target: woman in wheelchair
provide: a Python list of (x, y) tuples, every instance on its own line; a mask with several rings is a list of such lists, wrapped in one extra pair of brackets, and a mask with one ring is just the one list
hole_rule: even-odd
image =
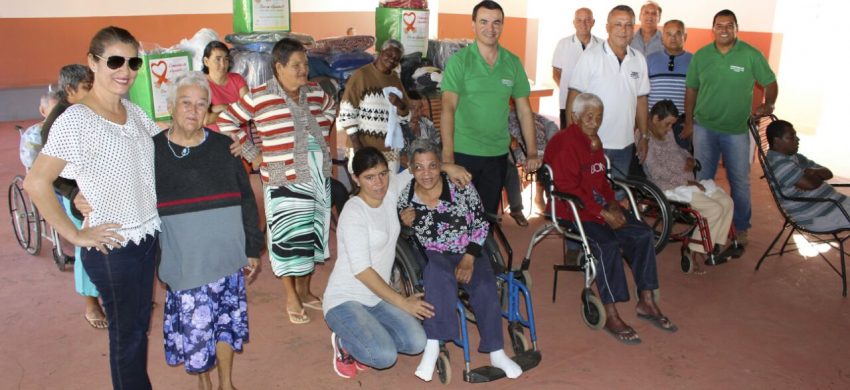
[[(639, 294), (636, 310), (638, 317), (665, 331), (674, 332), (678, 329), (661, 311), (653, 297), (653, 290), (658, 288), (657, 272), (652, 230), (629, 213), (624, 213), (616, 199), (606, 174), (606, 163), (601, 141), (597, 134), (603, 118), (603, 103), (595, 94), (583, 93), (576, 97), (572, 112), (573, 124), (553, 137), (547, 145), (543, 161), (552, 168), (555, 191), (576, 195), (584, 205), (579, 211), (579, 218), (593, 255), (600, 261), (595, 268), (601, 271), (596, 279), (598, 290), (605, 309), (607, 321), (604, 328), (616, 339), (626, 344), (637, 344), (641, 341), (636, 331), (622, 320), (614, 303), (629, 301), (629, 295), (622, 258), (628, 259)], [(559, 201), (556, 207), (556, 218), (576, 222), (567, 205)]]
[(423, 274), (425, 294), (425, 300), (434, 306), (434, 316), (423, 321), (427, 340), (424, 353), (414, 375), (426, 381), (431, 380), (439, 354), (439, 341), (458, 339), (457, 288), (458, 282), (469, 293), (471, 305), (481, 337), (479, 351), (490, 354), (491, 365), (504, 371), (508, 378), (518, 378), (523, 370), (504, 353), (499, 299), (497, 294), (495, 277), (488, 258), (481, 248), (488, 234), (489, 224), (485, 219), (479, 196), (472, 185), (458, 186), (441, 173), (441, 154), (438, 146), (428, 139), (416, 139), (409, 147), (409, 166), (415, 178), (401, 191), (398, 207), (403, 224), (414, 227), (416, 238), (425, 251), (427, 262)]
[[(658, 101), (651, 109), (649, 127), (651, 135), (649, 142), (649, 148), (644, 164), (648, 178), (664, 191), (669, 200), (678, 202), (687, 203), (707, 221), (710, 236), (716, 245), (725, 246), (734, 211), (732, 198), (728, 195), (711, 180), (696, 181), (694, 173), (695, 160), (688, 152), (677, 144), (671, 130), (679, 114), (678, 110), (671, 100)], [(707, 262), (700, 229), (694, 229), (692, 240), (687, 249), (693, 253), (693, 274), (705, 274), (700, 265), (704, 262), (710, 265), (721, 264), (725, 259)]]
[(785, 197), (780, 197), (780, 204), (799, 226), (814, 232), (827, 232), (850, 228), (850, 220), (834, 202), (801, 202), (784, 198), (791, 197), (832, 199), (840, 203), (844, 210), (850, 213), (850, 198), (839, 192), (832, 186), (825, 182), (834, 176), (828, 168), (821, 166), (798, 153), (799, 139), (792, 124), (783, 120), (776, 120), (768, 125), (766, 132), (769, 148), (766, 159), (773, 171)]

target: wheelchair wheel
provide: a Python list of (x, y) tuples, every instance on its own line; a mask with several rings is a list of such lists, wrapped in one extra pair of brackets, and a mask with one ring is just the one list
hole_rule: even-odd
[(653, 229), (655, 236), (655, 241), (654, 245), (656, 253), (660, 253), (667, 244), (674, 223), (669, 204), (663, 193), (657, 186), (645, 179), (629, 179), (640, 184), (632, 188), (644, 222)]
[(518, 323), (514, 323), (512, 324), (508, 324), (508, 330), (511, 340), (511, 345), (515, 356), (520, 354), (531, 349), (530, 343), (524, 334), (523, 326)]
[(582, 318), (584, 321), (585, 325), (594, 330), (599, 330), (604, 327), (607, 319), (605, 310), (600, 298), (599, 298), (588, 289), (585, 289), (582, 293), (581, 299), (582, 301)]
[[(486, 238), (484, 245), (490, 255), (491, 265), (495, 274), (498, 275), (507, 271), (506, 266), (507, 262), (506, 262), (502, 251), (496, 240), (491, 234)], [(532, 284), (532, 278), (530, 272), (527, 270), (523, 270), (517, 277), (519, 281), (523, 283), (527, 287), (531, 290)]]
[(50, 228), (53, 243), (52, 256), (55, 264), (60, 271), (66, 271), (66, 264), (74, 261), (74, 257), (66, 255), (63, 251), (62, 246), (62, 240), (56, 231), (51, 227)]
[(9, 186), (8, 193), (8, 204), (13, 230), (18, 243), (28, 254), (35, 255), (39, 253), (41, 245), (41, 218), (38, 211), (23, 191), (23, 176), (17, 175)]
[(441, 350), (438, 359), (436, 363), (436, 368), (441, 384), (446, 385), (450, 384), (452, 379), (451, 370), (450, 360), (447, 351)]
[(399, 238), (396, 247), (396, 255), (390, 275), (389, 285), (401, 295), (407, 297), (419, 292), (417, 288), (417, 281), (419, 273), (419, 267), (411, 246), (403, 238)]
[(689, 250), (683, 247), (681, 254), (681, 258), (680, 263), (682, 272), (689, 274), (693, 272), (694, 267), (694, 263), (693, 258)]

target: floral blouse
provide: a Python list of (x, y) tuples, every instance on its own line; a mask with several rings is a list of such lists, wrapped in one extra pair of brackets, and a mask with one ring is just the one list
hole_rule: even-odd
[(415, 195), (415, 178), (401, 192), (397, 207), (399, 211), (411, 207), (415, 208), (416, 214), (413, 225), (416, 236), (425, 249), (444, 253), (461, 254), (470, 254), (476, 257), (480, 254), (489, 229), (489, 223), (485, 220), (479, 195), (471, 184), (464, 187), (457, 187), (443, 172), (441, 176), (443, 185), (441, 195), (435, 208), (429, 208)]

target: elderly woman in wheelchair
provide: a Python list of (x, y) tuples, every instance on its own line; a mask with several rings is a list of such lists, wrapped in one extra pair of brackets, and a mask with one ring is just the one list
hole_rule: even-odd
[[(674, 207), (681, 206), (680, 210), (687, 210), (682, 214), (693, 214), (696, 218), (696, 225), (690, 238), (685, 237), (683, 248), (683, 258), (691, 260), (686, 263), (683, 259), (683, 270), (699, 274), (705, 274), (700, 264), (713, 265), (724, 263), (731, 252), (719, 250), (726, 244), (730, 230), (734, 208), (732, 198), (728, 195), (711, 180), (696, 181), (694, 173), (696, 162), (690, 153), (677, 144), (672, 131), (672, 127), (680, 113), (672, 101), (663, 100), (658, 102), (651, 108), (649, 128), (651, 134), (648, 153), (644, 162), (644, 168), (649, 179), (659, 187)], [(709, 231), (704, 231), (706, 223)]]
[(617, 310), (615, 303), (629, 301), (629, 295), (622, 258), (628, 259), (638, 290), (637, 316), (666, 331), (674, 332), (678, 329), (661, 311), (654, 298), (653, 291), (658, 288), (655, 253), (653, 243), (653, 232), (650, 227), (622, 209), (617, 201), (606, 173), (606, 163), (601, 141), (597, 134), (603, 118), (603, 103), (595, 94), (583, 93), (576, 97), (572, 114), (574, 124), (554, 136), (547, 145), (543, 160), (552, 170), (554, 189), (559, 193), (571, 194), (583, 205), (577, 212), (577, 216), (570, 212), (571, 208), (563, 201), (556, 201), (555, 210), (556, 217), (569, 225), (578, 223), (593, 258), (599, 259), (595, 267), (599, 272), (596, 281), (605, 312), (606, 321), (604, 327), (614, 338), (626, 344), (637, 344), (641, 341), (636, 331), (624, 322)]
[(427, 341), (421, 362), (415, 372), (416, 376), (426, 381), (431, 381), (440, 350), (439, 341), (458, 339), (458, 322), (456, 308), (458, 296), (458, 283), (468, 292), (470, 305), (475, 316), (481, 339), (478, 351), (490, 354), (491, 365), (502, 370), (509, 379), (521, 376), (522, 368), (507, 356), (503, 348), (500, 305), (497, 293), (495, 276), (487, 257), (482, 249), (488, 233), (489, 224), (486, 220), (479, 196), (472, 185), (458, 186), (441, 173), (441, 156), (438, 146), (428, 139), (419, 139), (411, 143), (409, 150), (410, 169), (415, 178), (401, 192), (398, 204), (402, 223), (413, 228), (417, 240), (424, 249), (427, 260), (423, 275), (425, 292), (424, 300), (434, 305), (434, 316), (423, 320)]

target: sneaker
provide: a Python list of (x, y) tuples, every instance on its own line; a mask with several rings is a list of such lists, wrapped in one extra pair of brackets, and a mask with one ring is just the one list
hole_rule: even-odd
[(352, 359), (353, 360), (354, 360), (354, 364), (355, 368), (359, 371), (365, 371), (369, 369), (370, 367), (364, 364), (359, 362), (359, 361)]
[(342, 347), (339, 339), (335, 333), (332, 333), (331, 338), (334, 352), (333, 363), (336, 374), (343, 378), (349, 379), (354, 377), (357, 372), (355, 361)]

